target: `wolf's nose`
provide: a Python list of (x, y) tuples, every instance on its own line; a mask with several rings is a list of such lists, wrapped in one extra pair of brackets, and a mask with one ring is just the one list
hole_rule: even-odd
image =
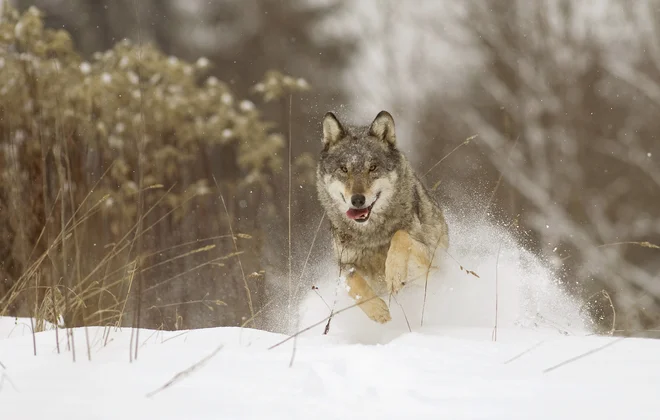
[(365, 196), (360, 194), (356, 194), (351, 196), (351, 203), (354, 207), (359, 208), (361, 208), (365, 203)]

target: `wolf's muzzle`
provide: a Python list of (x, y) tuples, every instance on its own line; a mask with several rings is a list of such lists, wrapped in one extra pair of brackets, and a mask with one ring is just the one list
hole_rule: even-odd
[[(361, 204), (360, 208), (350, 208), (346, 213), (347, 217), (359, 223), (364, 223), (369, 219), (372, 209), (375, 204), (380, 196), (380, 191), (376, 196), (375, 200), (367, 207), (362, 207), (365, 202), (365, 197), (362, 195), (353, 195), (351, 198), (351, 202), (355, 207), (359, 207), (355, 204)], [(354, 202), (355, 196), (362, 197)]]

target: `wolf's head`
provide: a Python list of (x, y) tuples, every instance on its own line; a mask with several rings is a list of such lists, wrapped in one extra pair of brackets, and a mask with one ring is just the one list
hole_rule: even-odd
[(357, 225), (365, 226), (369, 220), (376, 221), (387, 209), (396, 190), (397, 180), (400, 175), (402, 156), (396, 147), (396, 139), (394, 121), (391, 115), (385, 111), (381, 111), (369, 126), (354, 127), (342, 125), (336, 116), (329, 111), (325, 116), (323, 122), (323, 146), (317, 170), (317, 185), (322, 203), (326, 209), (330, 206), (345, 216), (346, 220)]

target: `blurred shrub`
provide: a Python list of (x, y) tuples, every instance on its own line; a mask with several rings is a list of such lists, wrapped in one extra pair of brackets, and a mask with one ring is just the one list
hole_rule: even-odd
[[(211, 238), (228, 232), (229, 223), (238, 219), (236, 228), (252, 231), (254, 272), (258, 271), (258, 215), (274, 211), (267, 206), (273, 193), (273, 177), (282, 167), (283, 136), (277, 134), (252, 102), (236, 98), (224, 82), (204, 75), (211, 63), (202, 57), (195, 64), (164, 55), (151, 45), (136, 45), (125, 39), (109, 51), (96, 53), (91, 61), (84, 61), (74, 49), (67, 31), (45, 29), (40, 11), (33, 7), (21, 15), (9, 7), (0, 21), (0, 248), (0, 313), (32, 314), (43, 310), (44, 297), (50, 295), (53, 317), (61, 316), (56, 308), (66, 308), (68, 324), (111, 323), (123, 319), (128, 296), (158, 288), (162, 278), (184, 282), (177, 287), (173, 281), (152, 296), (138, 296), (144, 310), (166, 306), (173, 314), (166, 316), (161, 308), (151, 326), (180, 327), (181, 305), (194, 301), (212, 309), (208, 302), (230, 303), (225, 315), (200, 324), (237, 324), (254, 314), (257, 304), (242, 292), (255, 293), (262, 287), (243, 273), (219, 273), (217, 259), (236, 259), (226, 254), (234, 251), (231, 239), (218, 242)], [(306, 82), (272, 72), (261, 85), (268, 88), (267, 98), (308, 89)], [(189, 258), (184, 240), (198, 244), (206, 237), (211, 245)], [(190, 275), (204, 276), (201, 263), (210, 278), (190, 285)], [(219, 192), (227, 199), (227, 212), (219, 204)], [(225, 274), (224, 287), (212, 278)], [(166, 252), (177, 246), (179, 255)], [(167, 265), (168, 271), (154, 268)], [(52, 296), (62, 296), (60, 304)]]

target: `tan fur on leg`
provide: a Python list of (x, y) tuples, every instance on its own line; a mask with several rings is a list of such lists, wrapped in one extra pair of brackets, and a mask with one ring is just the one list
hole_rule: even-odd
[(365, 279), (357, 272), (351, 273), (346, 282), (349, 287), (349, 295), (360, 305), (358, 305), (370, 319), (380, 323), (385, 323), (391, 320), (390, 313), (386, 303), (380, 298), (376, 297), (376, 295)]
[(385, 279), (388, 289), (391, 294), (395, 294), (404, 286), (408, 276), (408, 264), (413, 243), (413, 241), (407, 231), (399, 230), (394, 235), (391, 241), (387, 256), (385, 268)]
[(408, 277), (405, 284), (425, 284), (429, 276), (433, 269), (437, 269), (437, 267), (431, 267), (431, 252), (426, 245), (413, 239), (410, 254), (410, 261), (408, 269)]
[(410, 252), (414, 265), (415, 264), (419, 267), (424, 269), (428, 269), (430, 265), (430, 258), (429, 253), (425, 245), (417, 241), (413, 240), (413, 244), (412, 248)]
[(386, 281), (388, 281), (388, 290), (393, 294), (398, 293), (404, 285), (425, 280), (434, 267), (430, 267), (431, 263), (431, 251), (425, 244), (414, 239), (404, 231), (398, 231), (392, 240), (386, 264)]
[(444, 235), (436, 242), (431, 242), (436, 246), (435, 253), (433, 248), (434, 247), (414, 239), (412, 240), (411, 255), (408, 276), (408, 284), (418, 280), (422, 279), (426, 280), (431, 271), (439, 267), (431, 267), (432, 259), (437, 256), (442, 256), (448, 245), (448, 239), (446, 235)]

